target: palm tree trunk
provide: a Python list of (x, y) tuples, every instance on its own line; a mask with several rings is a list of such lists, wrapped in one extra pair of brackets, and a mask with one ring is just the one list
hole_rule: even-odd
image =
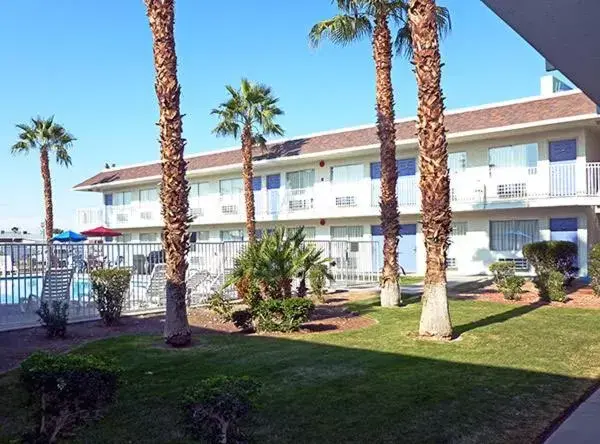
[(383, 250), (383, 266), (381, 280), (381, 305), (385, 307), (397, 306), (400, 302), (400, 291), (398, 277), (397, 249), (398, 245), (399, 219), (396, 190), (397, 177), (393, 91), (391, 79), (392, 58), (391, 37), (386, 12), (381, 12), (377, 15), (373, 35), (373, 56), (376, 68), (376, 93), (377, 133), (381, 143), (380, 153), (381, 163), (381, 195), (380, 199), (381, 217), (381, 223), (384, 237)]
[(242, 172), (244, 185), (245, 202), (246, 210), (246, 226), (248, 234), (249, 243), (254, 243), (256, 239), (255, 212), (255, 207), (253, 185), (252, 145), (253, 147), (251, 129), (247, 124), (243, 129), (241, 137), (243, 164)]
[(426, 270), (423, 295), (423, 303), (419, 335), (443, 339), (452, 337), (452, 329), (447, 300), (446, 271), (446, 258), (452, 217), (450, 207), (450, 190), (446, 133), (444, 121), (444, 105), (441, 84), (441, 65), (438, 34), (436, 22), (436, 7), (435, 0), (412, 0), (409, 11), (409, 17), (412, 33), (415, 71), (418, 90), (418, 119), (417, 128), (419, 144), (420, 182), (422, 205), (422, 227), (426, 252)]
[(47, 149), (40, 149), (40, 155), (41, 175), (43, 182), (45, 214), (45, 233), (46, 241), (50, 242), (53, 236), (53, 203), (52, 192), (51, 177), (49, 165), (49, 157)]
[(150, 27), (153, 35), (153, 51), (156, 76), (155, 87), (160, 113), (158, 125), (160, 129), (161, 159), (162, 176), (161, 185), (161, 207), (164, 224), (163, 246), (166, 258), (166, 315), (164, 333), (165, 342), (173, 346), (185, 346), (191, 342), (191, 332), (188, 322), (186, 308), (186, 289), (187, 253), (189, 248), (188, 221), (188, 184), (186, 178), (186, 163), (184, 157), (185, 141), (182, 137), (182, 117), (180, 111), (180, 88), (177, 78), (177, 62), (174, 35), (174, 0), (145, 0)]

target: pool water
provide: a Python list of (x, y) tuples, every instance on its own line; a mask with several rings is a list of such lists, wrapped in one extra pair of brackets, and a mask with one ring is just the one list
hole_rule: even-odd
[[(41, 297), (43, 284), (43, 277), (39, 276), (27, 276), (25, 277), (12, 277), (0, 278), (0, 304), (17, 304), (22, 299), (32, 296)], [(80, 301), (87, 300), (91, 291), (91, 285), (88, 279), (83, 278), (73, 279), (71, 286), (71, 301)]]

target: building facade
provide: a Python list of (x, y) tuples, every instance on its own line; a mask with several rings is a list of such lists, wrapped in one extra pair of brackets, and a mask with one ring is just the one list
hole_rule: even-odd
[[(448, 255), (448, 267), (451, 272), (466, 275), (486, 273), (490, 264), (497, 260), (512, 260), (526, 273), (529, 267), (522, 255), (522, 245), (536, 240), (565, 239), (578, 243), (580, 273), (587, 275), (587, 251), (600, 237), (597, 209), (600, 204), (600, 117), (596, 105), (580, 91), (555, 92), (545, 87), (540, 96), (447, 112), (451, 201), (454, 218), (452, 240)], [(372, 125), (317, 134), (272, 143), (265, 152), (256, 152), (254, 162), (257, 229), (265, 231), (279, 224), (290, 228), (305, 226), (307, 237), (324, 241), (346, 240), (352, 242), (356, 259), (378, 269), (381, 265), (381, 248), (369, 241), (382, 242), (378, 205), (380, 181), (379, 146), (375, 127)], [(122, 232), (124, 242), (159, 242), (162, 225), (158, 192), (161, 165), (153, 163), (104, 170), (74, 187), (75, 190), (98, 193), (102, 200), (98, 207), (77, 210), (76, 222), (80, 230), (103, 224)], [(196, 243), (245, 240), (240, 149), (188, 156), (192, 242)], [(415, 120), (411, 118), (397, 121), (398, 196), (401, 228), (398, 260), (407, 273), (424, 274), (425, 255), (419, 223), (420, 203)]]

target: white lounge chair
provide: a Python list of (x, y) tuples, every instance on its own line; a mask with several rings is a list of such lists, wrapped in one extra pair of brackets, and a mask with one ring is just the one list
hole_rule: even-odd
[(53, 301), (59, 301), (70, 302), (70, 291), (71, 283), (74, 271), (72, 268), (49, 268), (44, 275), (42, 288), (41, 301), (50, 303)]
[(206, 270), (189, 270), (186, 282), (186, 297), (188, 306), (195, 306), (207, 302), (212, 294), (217, 291), (222, 282), (221, 275), (219, 274), (213, 274)]
[(166, 301), (166, 264), (157, 264), (153, 267), (146, 290), (146, 299), (152, 307), (157, 307), (164, 306)]
[(0, 276), (6, 276), (13, 275), (15, 271), (12, 260), (12, 257), (9, 255), (0, 255)]

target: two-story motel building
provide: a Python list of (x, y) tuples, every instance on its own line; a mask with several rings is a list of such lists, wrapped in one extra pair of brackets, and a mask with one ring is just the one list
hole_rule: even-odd
[[(448, 268), (459, 275), (486, 273), (488, 265), (497, 260), (514, 260), (521, 269), (529, 267), (522, 257), (522, 246), (531, 241), (549, 239), (567, 239), (578, 243), (581, 274), (587, 275), (587, 251), (600, 237), (600, 226), (597, 215), (600, 204), (600, 116), (596, 105), (580, 91), (556, 91), (558, 83), (551, 78), (542, 78), (542, 92), (540, 96), (446, 112), (451, 178), (451, 200), (454, 217), (452, 241), (448, 256)], [(374, 124), (272, 142), (266, 154), (256, 151), (254, 162), (257, 229), (265, 230), (279, 224), (289, 227), (305, 226), (307, 236), (319, 240), (382, 240), (378, 207), (380, 183), (379, 145)], [(100, 193), (102, 206), (77, 211), (77, 225), (80, 230), (103, 224), (123, 232), (122, 242), (158, 242), (162, 226), (158, 193), (161, 166), (157, 162), (107, 169), (75, 186), (75, 190)], [(240, 148), (188, 156), (192, 242), (215, 242), (245, 239)], [(407, 272), (424, 273), (424, 250), (419, 223), (417, 144), (414, 118), (397, 120), (398, 201), (402, 228), (399, 249), (400, 263)], [(361, 260), (381, 264), (380, 248), (358, 252)]]

